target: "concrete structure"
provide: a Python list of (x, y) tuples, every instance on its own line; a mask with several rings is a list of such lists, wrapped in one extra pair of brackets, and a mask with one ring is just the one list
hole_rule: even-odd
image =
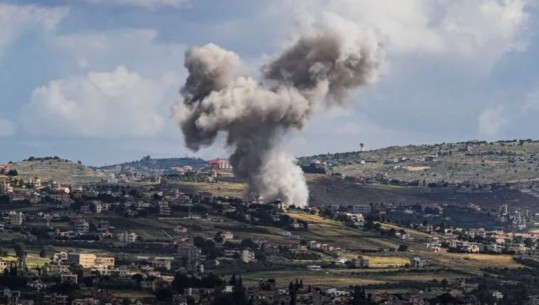
[(208, 163), (208, 165), (210, 169), (219, 170), (229, 170), (233, 168), (230, 165), (228, 160), (222, 159), (216, 159), (214, 160), (210, 160)]
[(64, 283), (78, 284), (78, 276), (75, 274), (61, 274), (61, 282)]
[(9, 268), (9, 263), (5, 261), (1, 260), (0, 261), (0, 273), (2, 273), (7, 269)]
[(422, 259), (419, 257), (414, 257), (410, 259), (410, 267), (415, 268), (422, 268), (428, 265), (428, 264), (427, 260), (423, 259)]
[(96, 264), (96, 260), (97, 256), (94, 254), (88, 253), (90, 254), (76, 253), (68, 253), (68, 262), (80, 265), (84, 268), (89, 268), (87, 269), (94, 267)]
[(59, 275), (64, 274), (68, 274), (71, 272), (69, 266), (70, 265), (56, 264), (50, 264), (49, 267), (49, 272), (50, 274)]
[(370, 263), (369, 258), (362, 256), (355, 260), (355, 267), (358, 268), (368, 268)]
[(249, 250), (242, 250), (241, 255), (241, 259), (244, 263), (248, 263), (256, 260), (254, 252)]
[(124, 242), (131, 243), (136, 241), (138, 237), (138, 235), (134, 232), (126, 232), (128, 231), (121, 233), (117, 234), (117, 238), (119, 241)]
[(182, 243), (184, 244), (179, 244), (177, 248), (177, 254), (185, 268), (192, 271), (196, 271), (197, 270), (198, 260), (200, 257), (200, 250), (196, 247), (193, 245), (186, 243)]
[(81, 234), (85, 234), (89, 232), (89, 227), (90, 229), (89, 222), (83, 219), (79, 219), (74, 222), (74, 229), (76, 233)]
[(15, 225), (19, 226), (23, 224), (24, 214), (23, 216), (22, 212), (14, 212), (10, 213), (10, 223), (11, 225)]

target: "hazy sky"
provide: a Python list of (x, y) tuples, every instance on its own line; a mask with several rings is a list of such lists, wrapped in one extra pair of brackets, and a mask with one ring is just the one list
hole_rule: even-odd
[(154, 157), (195, 156), (210, 157), (227, 155), (222, 143), (195, 154), (184, 148), (180, 131), (170, 120), (170, 106), (180, 98), (178, 92), (186, 76), (182, 54), (191, 46), (212, 42), (237, 52), (255, 73), (271, 54), (282, 48), (302, 27), (327, 12), (340, 15), (378, 32), (385, 42), (388, 54), (378, 85), (356, 92), (349, 108), (326, 111), (315, 116), (305, 130), (290, 134), (286, 144), (297, 155), (357, 150), (360, 142), (365, 143), (367, 149), (399, 144), (444, 142), (477, 139), (539, 138), (539, 65), (538, 8), (535, 0), (347, 0), (325, 1), (309, 0), (80, 0), (0, 1), (0, 163), (32, 156), (55, 155), (95, 165), (138, 159), (145, 155)]

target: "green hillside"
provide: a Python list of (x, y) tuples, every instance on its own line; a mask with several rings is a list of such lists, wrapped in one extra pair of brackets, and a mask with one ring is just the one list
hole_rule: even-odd
[(475, 141), (426, 145), (395, 146), (374, 150), (319, 155), (303, 158), (299, 161), (305, 165), (315, 160), (325, 164), (328, 172), (333, 173), (339, 173), (348, 176), (394, 180), (405, 182), (416, 182), (420, 184), (437, 183), (467, 183), (476, 184), (533, 182), (539, 180), (539, 141), (525, 140), (512, 140), (495, 142)]
[(43, 182), (49, 181), (51, 180), (59, 183), (74, 184), (97, 182), (101, 181), (103, 179), (107, 179), (108, 176), (91, 168), (71, 161), (58, 158), (31, 158), (31, 161), (27, 160), (14, 163), (10, 165), (12, 168), (16, 169), (20, 177), (25, 178), (29, 178), (38, 177)]

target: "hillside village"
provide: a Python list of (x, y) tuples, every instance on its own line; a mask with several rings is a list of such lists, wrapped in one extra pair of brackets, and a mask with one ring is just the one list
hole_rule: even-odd
[[(68, 183), (42, 179), (37, 175), (20, 175), (16, 163), (0, 165), (0, 245), (1, 299), (7, 304), (357, 304), (509, 304), (512, 297), (525, 297), (530, 305), (539, 299), (539, 291), (531, 281), (539, 265), (539, 211), (527, 185), (510, 184), (487, 189), (464, 186), (429, 185), (425, 186), (394, 184), (384, 180), (367, 180), (328, 173), (308, 174), (311, 185), (327, 186), (311, 190), (316, 202), (303, 210), (277, 201), (264, 204), (260, 196), (244, 201), (240, 196), (244, 185), (232, 178), (227, 160), (211, 160), (203, 167), (181, 166), (166, 174), (141, 174), (135, 170), (104, 174), (107, 178), (87, 183)], [(332, 199), (321, 203), (324, 194), (346, 189), (366, 193), (361, 200)], [(456, 199), (445, 195), (456, 193), (463, 195)], [(67, 162), (50, 157), (46, 162)], [(41, 162), (46, 158), (24, 162)], [(496, 200), (488, 200), (493, 193)]]

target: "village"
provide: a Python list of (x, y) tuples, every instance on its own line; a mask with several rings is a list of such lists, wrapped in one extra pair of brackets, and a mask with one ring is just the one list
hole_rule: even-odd
[[(263, 205), (263, 198), (255, 197), (246, 203), (240, 198), (215, 195), (209, 192), (184, 193), (178, 190), (173, 180), (194, 174), (190, 167), (181, 168), (175, 176), (140, 178), (145, 183), (106, 182), (83, 185), (68, 185), (51, 181), (43, 182), (37, 177), (19, 178), (15, 168), (6, 165), (1, 167), (0, 203), (5, 207), (1, 213), (0, 234), (1, 238), (0, 283), (4, 289), (0, 296), (7, 304), (203, 304), (215, 304), (220, 301), (230, 304), (347, 304), (352, 300), (375, 304), (386, 302), (393, 304), (427, 304), (433, 300), (457, 300), (471, 304), (480, 301), (472, 294), (480, 288), (489, 290), (489, 297), (502, 298), (513, 290), (481, 288), (472, 272), (458, 270), (438, 262), (437, 255), (443, 257), (444, 253), (498, 255), (520, 262), (534, 263), (538, 253), (539, 229), (526, 230), (535, 217), (526, 211), (512, 210), (507, 204), (500, 207), (490, 216), (506, 230), (448, 226), (427, 221), (450, 207), (442, 205), (430, 205), (379, 203), (349, 206), (331, 205), (301, 209), (284, 205), (279, 201)], [(328, 275), (347, 272), (361, 284), (361, 278), (373, 276), (372, 271), (392, 274), (453, 272), (451, 279), (407, 283), (400, 281), (362, 285), (309, 284), (307, 275), (314, 274), (323, 278)], [(355, 245), (325, 237), (318, 240), (312, 236), (326, 220), (361, 237), (366, 233), (378, 236)], [(197, 173), (200, 181), (211, 181), (218, 171), (230, 169), (225, 160), (209, 161), (207, 170)], [(298, 277), (258, 278), (249, 275), (290, 270)], [(394, 215), (412, 216), (421, 222), (391, 220)], [(398, 288), (407, 292), (390, 293), (382, 291)], [(481, 207), (470, 205), (462, 208), (478, 211)], [(378, 240), (387, 240), (383, 247), (378, 245)]]

